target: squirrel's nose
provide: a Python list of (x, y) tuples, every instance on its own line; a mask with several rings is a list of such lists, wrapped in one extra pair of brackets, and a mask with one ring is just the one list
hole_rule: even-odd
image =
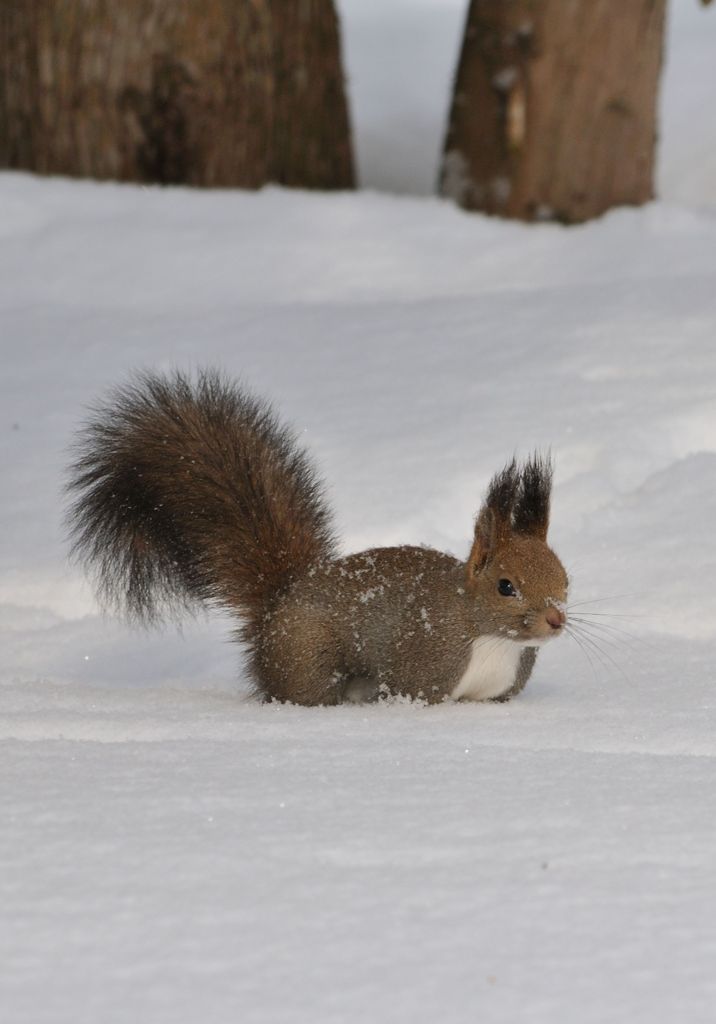
[(546, 620), (552, 629), (557, 630), (561, 628), (566, 623), (566, 617), (563, 611), (562, 611), (556, 607), (549, 607), (546, 612)]

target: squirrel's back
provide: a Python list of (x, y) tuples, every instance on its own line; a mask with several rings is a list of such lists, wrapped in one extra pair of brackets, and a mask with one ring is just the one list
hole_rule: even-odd
[(74, 553), (96, 573), (102, 598), (133, 618), (147, 622), (199, 600), (230, 608), (242, 617), (248, 640), (273, 600), (297, 578), (332, 555), (334, 543), (321, 487), (305, 453), (298, 447), (291, 432), (279, 425), (269, 406), (211, 370), (200, 374), (195, 385), (183, 374), (137, 376), (130, 385), (116, 390), (105, 405), (98, 407), (80, 437), (68, 487), (74, 498), (69, 515)]

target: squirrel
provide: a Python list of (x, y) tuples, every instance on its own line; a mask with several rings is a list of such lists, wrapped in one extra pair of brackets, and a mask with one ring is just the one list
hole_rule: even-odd
[(356, 696), (404, 695), (433, 703), (447, 699), (506, 700), (523, 690), (534, 666), (538, 647), (565, 630), (568, 576), (547, 542), (552, 476), (551, 460), (535, 454), (520, 465), (514, 459), (492, 479), (475, 522), (473, 543), (466, 562), (428, 547), (394, 545), (339, 557), (321, 484), (307, 456), (267, 404), (214, 370), (201, 372), (196, 383), (178, 371), (166, 376), (145, 372), (114, 391), (80, 433), (67, 487), (71, 499), (68, 520), (74, 555), (95, 575), (101, 601), (146, 626), (197, 604), (226, 608), (239, 620), (237, 638), (246, 646), (256, 697), (306, 705), (333, 705)]

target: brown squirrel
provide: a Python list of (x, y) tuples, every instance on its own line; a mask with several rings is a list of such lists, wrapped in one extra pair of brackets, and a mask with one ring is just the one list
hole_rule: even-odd
[(445, 699), (506, 699), (523, 689), (533, 669), (538, 646), (565, 629), (568, 576), (547, 542), (552, 473), (550, 462), (535, 455), (519, 467), (514, 460), (493, 478), (477, 518), (471, 551), (466, 562), (430, 548), (409, 546), (378, 548), (339, 558), (319, 482), (304, 453), (266, 404), (209, 370), (194, 384), (180, 373), (165, 377), (146, 373), (115, 392), (81, 434), (68, 488), (74, 499), (68, 516), (76, 553), (97, 575), (101, 598), (145, 624), (199, 602), (228, 609), (242, 621), (237, 635), (247, 646), (257, 691), (262, 697), (308, 705), (335, 704), (357, 692), (403, 694), (433, 702)]

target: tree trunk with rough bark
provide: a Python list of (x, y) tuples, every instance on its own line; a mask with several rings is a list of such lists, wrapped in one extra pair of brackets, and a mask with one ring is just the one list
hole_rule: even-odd
[(354, 182), (348, 115), (341, 66), (338, 26), (332, 0), (62, 0), (2, 0), (0, 7), (0, 167), (115, 180), (214, 186), (258, 187), (267, 181), (313, 188), (347, 188)]
[(440, 178), (440, 191), (465, 207), (514, 218), (581, 222), (619, 204), (641, 204), (652, 198), (658, 86), (662, 60), (666, 0), (503, 0), (471, 0), (458, 68)]

